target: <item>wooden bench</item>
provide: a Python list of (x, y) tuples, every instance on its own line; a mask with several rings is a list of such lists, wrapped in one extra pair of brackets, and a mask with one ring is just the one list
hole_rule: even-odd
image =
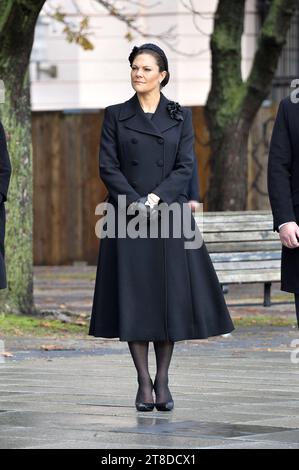
[(271, 306), (271, 282), (280, 281), (281, 245), (278, 233), (273, 231), (272, 215), (270, 211), (238, 211), (234, 212), (207, 212), (195, 214), (195, 219), (201, 231), (221, 285), (240, 283), (264, 283), (264, 306)]

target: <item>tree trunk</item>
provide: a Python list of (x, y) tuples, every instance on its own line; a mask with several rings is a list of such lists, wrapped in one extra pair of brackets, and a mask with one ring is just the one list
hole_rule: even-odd
[(208, 206), (209, 210), (246, 210), (247, 192), (247, 180), (248, 176), (247, 165), (247, 147), (249, 132), (249, 126), (245, 123), (239, 122), (225, 128), (220, 140), (220, 145), (212, 145), (212, 175), (208, 195)]
[(9, 151), (12, 165), (12, 174), (6, 206), (7, 214), (6, 239), (6, 261), (8, 281), (8, 289), (1, 293), (1, 310), (14, 311), (20, 313), (29, 313), (34, 311), (33, 292), (33, 246), (32, 242), (33, 226), (32, 203), (32, 169), (30, 96), (28, 72), (28, 65), (33, 42), (35, 26), (40, 10), (46, 0), (23, 0), (15, 1), (5, 0), (0, 3), (0, 78), (4, 81), (5, 91), (5, 103), (0, 106), (1, 118), (7, 135)]
[(269, 11), (261, 30), (251, 71), (246, 82), (242, 80), (241, 71), (241, 42), (243, 30), (245, 7), (245, 0), (219, 0), (214, 23), (214, 29), (211, 39), (212, 67), (212, 83), (205, 110), (210, 136), (211, 157), (210, 164), (210, 180), (207, 201), (209, 210), (245, 210), (247, 198), (247, 146), (250, 128), (255, 116), (263, 101), (268, 96), (280, 54), (285, 43), (292, 16), (297, 8), (298, 0), (272, 0)]

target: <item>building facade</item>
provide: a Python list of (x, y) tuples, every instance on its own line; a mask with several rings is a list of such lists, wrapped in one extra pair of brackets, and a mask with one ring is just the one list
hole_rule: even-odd
[[(101, 109), (108, 105), (124, 101), (134, 93), (130, 83), (130, 71), (128, 56), (133, 46), (148, 42), (155, 42), (163, 48), (168, 56), (171, 79), (165, 90), (166, 96), (188, 106), (204, 105), (210, 88), (211, 62), (209, 43), (213, 27), (213, 19), (218, 0), (193, 0), (193, 6), (201, 15), (195, 15), (185, 7), (181, 0), (165, 0), (156, 3), (151, 0), (139, 0), (138, 7), (132, 3), (124, 1), (116, 1), (117, 6), (126, 14), (138, 14), (137, 25), (143, 33), (156, 35), (167, 32), (171, 27), (173, 39), (161, 40), (154, 37), (143, 37), (132, 31), (134, 37), (130, 42), (126, 37), (128, 29), (125, 23), (112, 16), (94, 0), (65, 0), (60, 8), (66, 15), (67, 21), (77, 25), (85, 14), (90, 19), (89, 38), (95, 49), (87, 51), (75, 44), (67, 43), (64, 25), (52, 19), (51, 15), (62, 2), (55, 0), (48, 0), (41, 13), (37, 25), (30, 69), (33, 111)], [(260, 18), (255, 0), (247, 0), (242, 48), (242, 74), (245, 79), (252, 64)]]

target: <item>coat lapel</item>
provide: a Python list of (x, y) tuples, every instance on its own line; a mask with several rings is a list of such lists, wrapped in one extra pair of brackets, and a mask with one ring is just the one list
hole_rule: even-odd
[(160, 101), (152, 119), (149, 119), (145, 114), (140, 105), (137, 93), (134, 94), (132, 98), (121, 105), (119, 120), (125, 121), (124, 125), (128, 128), (140, 132), (158, 136), (162, 136), (163, 132), (171, 127), (178, 125), (179, 121), (171, 118), (166, 106), (170, 101), (160, 91)]

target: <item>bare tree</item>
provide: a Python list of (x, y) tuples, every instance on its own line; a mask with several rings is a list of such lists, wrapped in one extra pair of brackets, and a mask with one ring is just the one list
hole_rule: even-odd
[(32, 236), (33, 228), (32, 205), (32, 176), (31, 131), (30, 98), (28, 74), (28, 66), (33, 42), (35, 26), (39, 13), (45, 0), (22, 0), (15, 2), (7, 0), (0, 0), (0, 77), (3, 81), (5, 86), (5, 103), (1, 105), (1, 119), (4, 124), (8, 139), (8, 143), (13, 169), (7, 206), (9, 216), (8, 218), (6, 241), (6, 253), (8, 272), (8, 289), (1, 292), (1, 307), (10, 311), (29, 312), (33, 311), (33, 255)]
[(285, 43), (292, 16), (298, 7), (298, 0), (272, 0), (266, 17), (259, 34), (257, 47), (251, 70), (247, 79), (243, 82), (241, 74), (241, 43), (244, 21), (245, 0), (219, 0), (214, 22), (214, 28), (210, 43), (212, 56), (212, 82), (205, 110), (210, 134), (211, 156), (211, 178), (207, 201), (210, 210), (241, 210), (246, 209), (247, 190), (247, 147), (249, 131), (255, 116), (263, 101), (268, 95), (282, 49)]

